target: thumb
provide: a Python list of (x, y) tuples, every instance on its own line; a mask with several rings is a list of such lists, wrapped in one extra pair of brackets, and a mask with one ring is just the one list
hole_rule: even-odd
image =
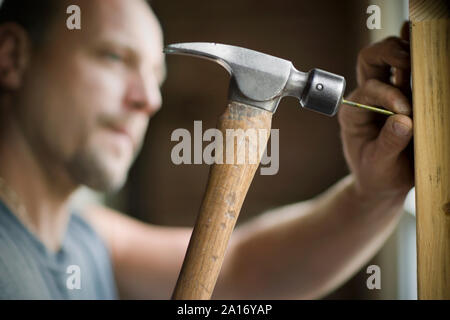
[(376, 140), (376, 151), (377, 159), (395, 160), (407, 146), (413, 134), (412, 119), (404, 115), (398, 114), (391, 116), (387, 119)]

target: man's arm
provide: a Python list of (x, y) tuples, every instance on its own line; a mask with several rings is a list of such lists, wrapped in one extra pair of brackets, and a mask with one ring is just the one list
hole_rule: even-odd
[[(356, 192), (353, 178), (349, 176), (338, 183), (325, 193), (313, 200), (286, 206), (266, 213), (238, 227), (233, 235), (214, 294), (213, 299), (285, 299), (319, 298), (342, 283), (361, 267), (378, 250), (395, 226), (401, 212), (402, 197), (381, 201), (365, 199)], [(176, 282), (192, 230), (191, 228), (175, 228), (152, 226), (105, 208), (96, 207), (87, 211), (86, 215), (106, 241), (110, 250), (116, 279), (121, 299), (169, 299)]]
[[(320, 298), (343, 283), (362, 267), (379, 249), (395, 227), (402, 212), (403, 196), (387, 199), (368, 199), (358, 194), (353, 177), (349, 176), (339, 182), (322, 195), (312, 200), (279, 208), (266, 213), (236, 229), (223, 272), (220, 277), (214, 298), (235, 299), (311, 299)], [(220, 291), (221, 285), (227, 284), (228, 291)]]
[[(361, 267), (377, 251), (394, 228), (401, 213), (402, 198), (398, 198), (387, 201), (368, 201), (357, 194), (353, 178), (349, 175), (316, 199), (279, 208), (264, 214), (237, 228), (232, 238), (214, 294), (213, 299), (285, 299), (316, 298), (322, 296), (342, 283)], [(172, 293), (184, 256), (192, 229), (151, 226), (105, 208), (96, 207), (89, 210), (86, 215), (106, 240), (111, 253), (115, 275), (121, 298), (138, 299), (168, 299)]]

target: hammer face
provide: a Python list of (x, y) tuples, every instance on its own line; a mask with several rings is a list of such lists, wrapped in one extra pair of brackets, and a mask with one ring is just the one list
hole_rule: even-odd
[(337, 113), (338, 109), (341, 104), (346, 83), (344, 77), (319, 69), (313, 69), (308, 74), (307, 84), (302, 93), (300, 100), (302, 107), (329, 116), (333, 116)]

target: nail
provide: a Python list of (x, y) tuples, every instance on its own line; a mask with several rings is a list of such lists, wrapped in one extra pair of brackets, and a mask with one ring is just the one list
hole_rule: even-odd
[(398, 121), (395, 121), (393, 125), (394, 131), (398, 136), (408, 136), (410, 133), (410, 128), (404, 124)]

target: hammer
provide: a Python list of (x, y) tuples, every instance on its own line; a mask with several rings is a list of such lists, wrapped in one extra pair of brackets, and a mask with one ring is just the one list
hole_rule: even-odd
[[(253, 129), (264, 134), (256, 141), (249, 139), (244, 143), (231, 142), (235, 151), (234, 157), (245, 153), (248, 144), (248, 151), (265, 149), (270, 133), (272, 116), (282, 98), (286, 96), (298, 97), (302, 107), (330, 116), (335, 115), (341, 103), (345, 87), (345, 78), (319, 69), (313, 69), (306, 73), (297, 70), (290, 61), (247, 49), (229, 45), (198, 42), (200, 43), (182, 43), (169, 45), (164, 49), (165, 53), (183, 54), (205, 58), (216, 62), (223, 66), (231, 75), (228, 105), (223, 115), (219, 118), (217, 128), (225, 136), (227, 129), (244, 130)], [(178, 279), (172, 297), (177, 300), (205, 300), (211, 298), (223, 261), (226, 248), (248, 190), (261, 159), (260, 153), (255, 164), (248, 161), (241, 163), (214, 163), (210, 170), (206, 190)], [(230, 147), (224, 142), (221, 151)]]

